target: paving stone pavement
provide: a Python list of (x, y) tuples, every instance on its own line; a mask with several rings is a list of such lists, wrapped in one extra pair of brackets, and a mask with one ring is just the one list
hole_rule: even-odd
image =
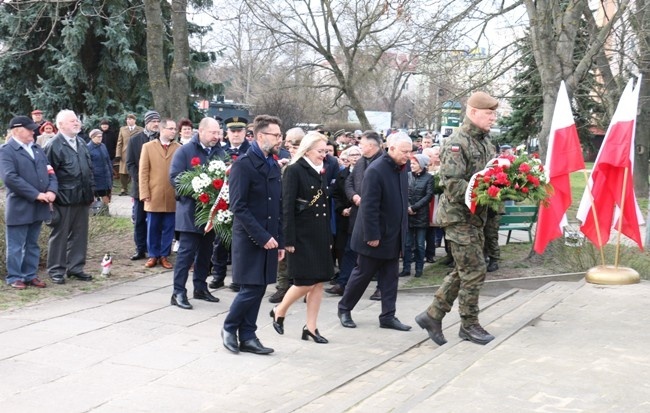
[[(336, 316), (337, 297), (324, 297), (318, 328), (331, 342), (325, 345), (299, 340), (305, 317), (303, 302), (295, 303), (285, 321), (285, 336), (274, 333), (268, 313), (272, 306), (265, 298), (258, 321), (258, 334), (264, 344), (277, 350), (273, 355), (230, 354), (221, 344), (219, 332), (235, 293), (223, 288), (215, 293), (222, 301), (216, 304), (193, 300), (194, 310), (186, 311), (170, 306), (171, 272), (116, 285), (102, 290), (0, 313), (0, 412), (103, 412), (356, 412), (650, 412), (650, 330), (646, 328), (650, 305), (650, 282), (627, 286), (596, 286), (579, 282), (553, 282), (535, 290), (507, 289), (481, 297), (482, 322), (497, 338), (486, 347), (464, 342), (458, 338), (458, 314), (455, 308), (443, 322), (449, 343), (438, 348), (412, 320), (430, 304), (432, 291), (399, 291), (397, 317), (415, 327), (407, 333), (378, 328), (380, 303), (368, 300), (373, 283), (353, 313), (358, 329), (343, 329)], [(122, 213), (128, 213), (128, 202), (120, 202)], [(275, 290), (269, 286), (267, 296)]]
[(331, 341), (326, 346), (299, 339), (305, 316), (303, 302), (295, 303), (287, 317), (285, 336), (274, 333), (268, 313), (273, 305), (264, 300), (258, 322), (262, 343), (277, 349), (271, 356), (233, 355), (223, 348), (218, 334), (235, 293), (225, 289), (216, 291), (220, 304), (193, 300), (195, 308), (189, 312), (169, 305), (172, 273), (168, 272), (90, 293), (0, 313), (0, 405), (3, 412), (241, 412), (328, 411), (380, 412), (389, 411), (493, 412), (511, 411), (576, 412), (650, 412), (650, 355), (647, 350), (650, 334), (646, 326), (650, 305), (650, 282), (631, 286), (605, 287), (579, 283), (557, 283), (536, 291), (513, 290), (496, 297), (482, 297), (482, 321), (498, 338), (488, 346), (479, 346), (457, 339), (458, 317), (455, 309), (444, 321), (449, 343), (441, 348), (432, 343), (412, 319), (430, 303), (430, 292), (400, 292), (397, 317), (416, 328), (406, 333), (377, 328), (380, 303), (368, 300), (371, 287), (353, 313), (357, 329), (343, 329), (336, 318), (336, 297), (324, 298), (318, 329)]

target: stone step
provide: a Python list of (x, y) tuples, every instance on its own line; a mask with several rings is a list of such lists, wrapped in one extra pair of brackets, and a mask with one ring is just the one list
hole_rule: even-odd
[(529, 292), (513, 289), (483, 304), (481, 320), (486, 329), (496, 335), (496, 339), (487, 346), (479, 346), (462, 340), (458, 337), (459, 319), (455, 309), (445, 320), (445, 334), (449, 343), (439, 348), (424, 335), (409, 347), (396, 349), (394, 353), (376, 361), (375, 366), (359, 366), (340, 379), (341, 385), (324, 392), (318, 397), (311, 396), (284, 407), (280, 411), (325, 412), (364, 411), (411, 411), (460, 374), (482, 357), (572, 292), (578, 283), (550, 283), (535, 291)]

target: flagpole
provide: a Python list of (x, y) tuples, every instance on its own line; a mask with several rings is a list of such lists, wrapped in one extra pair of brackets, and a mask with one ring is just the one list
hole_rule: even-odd
[(623, 188), (622, 188), (620, 212), (619, 221), (617, 231), (618, 231), (617, 238), (615, 258), (615, 268), (618, 268), (618, 263), (620, 251), (620, 246), (621, 234), (623, 218), (623, 214), (625, 203), (625, 191), (626, 193), (628, 174), (629, 168), (626, 166), (624, 171)]
[(597, 235), (600, 246), (599, 248), (600, 252), (602, 265), (605, 266), (605, 262), (603, 249), (602, 244), (602, 235), (601, 237), (599, 222), (597, 217), (597, 213), (595, 207), (594, 200), (589, 183), (589, 178), (587, 174), (586, 169), (582, 169), (585, 176), (586, 182), (586, 188), (589, 194), (591, 202), (591, 209), (594, 220)]

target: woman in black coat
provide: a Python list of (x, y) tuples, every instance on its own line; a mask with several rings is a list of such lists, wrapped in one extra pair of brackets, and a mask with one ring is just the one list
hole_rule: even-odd
[(283, 220), (288, 269), (288, 276), (293, 279), (293, 284), (286, 293), (283, 300), (271, 313), (275, 330), (280, 334), (284, 333), (283, 320), (290, 306), (297, 300), (306, 295), (307, 307), (307, 321), (302, 333), (302, 339), (307, 341), (310, 336), (316, 343), (328, 343), (326, 339), (320, 335), (317, 325), (317, 320), (323, 293), (323, 285), (331, 279), (334, 272), (331, 250), (332, 236), (330, 226), (328, 188), (324, 160), (326, 156), (327, 137), (318, 133), (309, 133), (303, 138), (294, 158), (286, 169), (283, 176)]
[(408, 200), (409, 201), (408, 214), (408, 234), (403, 259), (403, 270), (399, 276), (406, 276), (410, 275), (410, 271), (412, 259), (412, 254), (414, 251), (415, 265), (415, 277), (422, 277), (425, 257), (425, 246), (426, 234), (429, 223), (429, 203), (433, 195), (432, 175), (427, 172), (427, 168), (429, 163), (429, 158), (421, 154), (416, 154), (411, 159), (411, 171), (409, 175)]

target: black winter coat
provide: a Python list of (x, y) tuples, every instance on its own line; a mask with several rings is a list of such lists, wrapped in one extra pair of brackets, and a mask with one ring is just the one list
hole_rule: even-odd
[(433, 195), (433, 184), (432, 182), (433, 176), (424, 171), (418, 175), (411, 172), (408, 175), (409, 186), (408, 193), (408, 204), (415, 213), (415, 215), (409, 215), (408, 220), (410, 228), (427, 228), (429, 225), (428, 213), (429, 215), (429, 203)]
[(86, 144), (81, 138), (76, 137), (76, 151), (70, 146), (62, 134), (58, 132), (48, 143), (44, 149), (49, 163), (52, 167), (56, 175), (58, 183), (58, 191), (55, 203), (58, 205), (68, 206), (75, 205), (90, 205), (94, 199), (94, 181), (91, 160)]
[[(330, 203), (328, 194), (327, 175), (318, 173), (303, 159), (299, 159), (296, 163), (289, 165), (286, 169), (283, 176), (283, 208), (285, 245), (295, 247), (295, 253), (287, 253), (288, 277), (293, 278), (326, 281), (332, 278), (334, 274), (331, 250), (332, 238), (330, 226)], [(296, 201), (299, 198), (313, 204), (298, 213), (296, 209)]]

